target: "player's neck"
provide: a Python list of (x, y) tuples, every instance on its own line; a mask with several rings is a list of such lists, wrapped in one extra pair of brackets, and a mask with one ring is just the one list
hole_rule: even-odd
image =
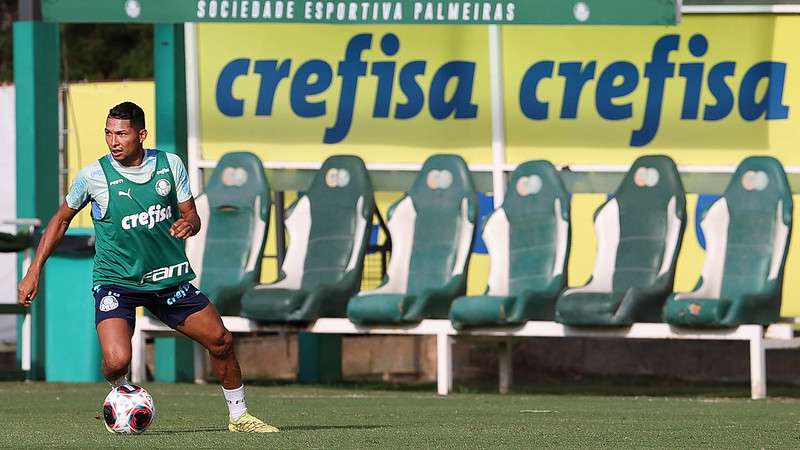
[(138, 151), (133, 154), (128, 158), (118, 161), (120, 165), (129, 167), (141, 165), (144, 160), (145, 152), (143, 147), (140, 147)]

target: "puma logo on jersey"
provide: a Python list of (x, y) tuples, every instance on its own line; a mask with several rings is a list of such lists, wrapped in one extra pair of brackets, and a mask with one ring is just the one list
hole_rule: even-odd
[(114, 186), (115, 185), (120, 184), (124, 181), (121, 179), (116, 179), (118, 180), (114, 180), (109, 183), (110, 186)]
[(130, 188), (126, 191), (118, 191), (118, 195), (121, 196), (126, 196), (130, 199), (132, 199), (130, 191), (131, 190)]
[(170, 205), (162, 209), (162, 205), (150, 205), (147, 210), (147, 211), (126, 216), (122, 218), (121, 225), (123, 229), (128, 230), (139, 227), (146, 227), (147, 229), (151, 229), (158, 223), (172, 218), (172, 209)]
[(139, 283), (143, 283), (146, 281), (157, 282), (165, 279), (183, 275), (189, 272), (190, 268), (188, 261), (183, 262), (172, 266), (167, 266), (156, 269), (145, 274)]
[(156, 173), (156, 175), (159, 175), (171, 172), (169, 168), (161, 168), (163, 169), (159, 169)]

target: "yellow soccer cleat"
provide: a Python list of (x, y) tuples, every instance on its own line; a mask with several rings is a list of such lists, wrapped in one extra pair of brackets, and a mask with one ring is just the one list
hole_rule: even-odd
[(228, 429), (232, 432), (268, 433), (279, 432), (279, 429), (268, 424), (246, 412), (234, 422), (233, 420), (229, 421)]

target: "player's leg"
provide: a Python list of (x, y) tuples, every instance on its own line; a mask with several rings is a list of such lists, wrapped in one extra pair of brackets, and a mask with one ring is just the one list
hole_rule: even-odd
[(102, 365), (102, 373), (113, 387), (128, 383), (127, 376), (131, 359), (131, 340), (135, 322), (135, 303), (127, 294), (125, 289), (114, 286), (101, 286), (94, 289), (95, 305), (95, 318), (96, 328), (103, 358)]
[(242, 385), (241, 372), (233, 347), (233, 338), (231, 334), (225, 327), (214, 305), (209, 303), (206, 307), (189, 315), (183, 322), (174, 328), (197, 342), (208, 350), (212, 370), (221, 382), (223, 388), (227, 390), (235, 389)]
[[(128, 290), (111, 285), (96, 287), (93, 291), (95, 299), (95, 319), (96, 329), (103, 357), (102, 366), (103, 374), (113, 388), (128, 384), (127, 375), (131, 359), (131, 339), (135, 323), (135, 311), (136, 303)], [(110, 432), (114, 432), (106, 421), (105, 428)]]
[(278, 429), (267, 424), (248, 413), (244, 393), (244, 387), (241, 380), (241, 371), (233, 347), (233, 339), (231, 334), (225, 327), (216, 309), (212, 303), (201, 310), (193, 313), (187, 317), (183, 324), (178, 325), (176, 329), (204, 346), (209, 352), (212, 369), (223, 384), (223, 393), (229, 408), (229, 430), (237, 432), (278, 432)]
[(119, 318), (108, 318), (97, 324), (97, 332), (103, 357), (102, 366), (102, 371), (106, 379), (114, 386), (116, 386), (127, 383), (127, 375), (131, 358), (131, 344), (132, 330), (127, 320)]
[(150, 310), (166, 324), (197, 342), (208, 350), (212, 369), (222, 384), (223, 393), (229, 409), (229, 430), (239, 432), (275, 432), (279, 430), (267, 424), (247, 412), (244, 390), (241, 377), (241, 371), (234, 351), (232, 335), (225, 327), (217, 310), (204, 294), (186, 282), (166, 298), (160, 298)]

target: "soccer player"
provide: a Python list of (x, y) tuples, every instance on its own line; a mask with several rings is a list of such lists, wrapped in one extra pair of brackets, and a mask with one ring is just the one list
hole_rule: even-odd
[(37, 295), (40, 273), (46, 261), (62, 239), (72, 219), (89, 202), (96, 236), (93, 278), (93, 292), (95, 300), (95, 324), (103, 356), (102, 371), (113, 387), (126, 384), (131, 355), (131, 339), (135, 324), (135, 308), (142, 305), (167, 325), (198, 342), (209, 351), (212, 369), (221, 381), (224, 395), (229, 409), (229, 430), (233, 432), (276, 432), (280, 430), (247, 413), (240, 368), (233, 349), (231, 333), (225, 328), (215, 307), (204, 294), (188, 283), (195, 277), (185, 254), (184, 241), (199, 232), (201, 225), (188, 183), (186, 170), (178, 156), (153, 149), (144, 149), (143, 144), (147, 136), (144, 111), (133, 102), (124, 102), (111, 109), (105, 122), (105, 138), (110, 153), (79, 172), (63, 204), (48, 223), (31, 266), (18, 288), (18, 301), (27, 308)]

